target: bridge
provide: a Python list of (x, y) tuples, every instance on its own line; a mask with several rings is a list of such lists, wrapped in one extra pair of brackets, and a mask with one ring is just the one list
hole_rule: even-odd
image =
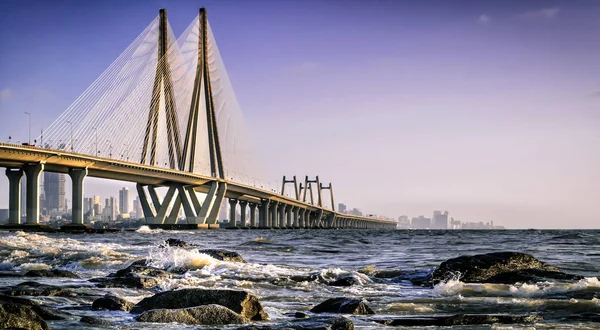
[[(39, 185), (41, 174), (45, 171), (69, 174), (72, 182), (72, 223), (64, 229), (85, 229), (83, 209), (85, 177), (92, 177), (134, 182), (147, 225), (158, 228), (218, 228), (217, 218), (220, 206), (226, 198), (230, 204), (229, 227), (262, 228), (396, 228), (394, 221), (344, 214), (336, 211), (332, 184), (324, 185), (318, 177), (305, 176), (302, 182), (295, 177), (283, 177), (281, 189), (269, 189), (261, 182), (250, 139), (243, 126), (242, 115), (208, 22), (206, 9), (201, 8), (198, 15), (179, 38), (174, 38), (164, 9), (91, 86), (38, 137), (39, 145), (0, 144), (0, 166), (5, 167), (9, 183), (9, 227), (39, 226)], [(26, 221), (21, 225), (21, 179), (26, 176)], [(178, 223), (178, 216), (183, 208), (185, 223)], [(167, 189), (163, 195), (158, 192), (159, 188)], [(326, 206), (325, 198), (329, 198), (330, 206)]]

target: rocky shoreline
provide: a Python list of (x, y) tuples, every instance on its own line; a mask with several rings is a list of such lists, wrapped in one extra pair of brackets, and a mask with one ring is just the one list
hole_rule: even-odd
[[(388, 327), (400, 326), (409, 327), (496, 324), (533, 324), (544, 319), (542, 313), (511, 314), (499, 313), (420, 315), (405, 315), (396, 318), (386, 314), (378, 315), (366, 299), (344, 296), (326, 299), (307, 310), (299, 310), (273, 322), (263, 308), (260, 298), (245, 290), (198, 288), (184, 288), (172, 290), (160, 290), (160, 282), (183, 277), (189, 269), (178, 267), (159, 268), (150, 265), (146, 259), (140, 259), (109, 275), (88, 280), (90, 290), (83, 291), (77, 286), (57, 286), (43, 283), (44, 278), (58, 278), (79, 279), (76, 273), (61, 269), (33, 270), (24, 273), (2, 272), (0, 277), (23, 277), (24, 281), (15, 285), (0, 288), (0, 324), (7, 328), (49, 329), (47, 321), (70, 319), (74, 317), (69, 311), (52, 308), (40, 304), (31, 298), (52, 297), (80, 298), (90, 302), (81, 308), (92, 311), (100, 310), (118, 313), (129, 312), (133, 322), (170, 323), (174, 322), (186, 325), (221, 326), (249, 330), (285, 329), (308, 330), (326, 329), (335, 330), (354, 329), (354, 323), (348, 316), (360, 316), (361, 320)], [(582, 280), (582, 276), (566, 273), (527, 254), (515, 252), (497, 252), (467, 256), (462, 256), (444, 261), (433, 272), (420, 276), (408, 276), (404, 273), (391, 270), (381, 271), (366, 269), (360, 272), (370, 281), (392, 284), (409, 281), (414, 285), (431, 288), (438, 284), (460, 279), (464, 283), (491, 283), (500, 284), (533, 283), (548, 280), (570, 283)], [(160, 244), (160, 248), (177, 248), (194, 249), (217, 260), (236, 263), (246, 262), (237, 252), (215, 249), (202, 249), (178, 239), (168, 239)], [(277, 280), (296, 282), (315, 282), (334, 287), (351, 287), (360, 284), (364, 279), (360, 277), (345, 276), (329, 279), (320, 274), (303, 274)], [(135, 304), (115, 294), (97, 295), (92, 288), (128, 288), (148, 291), (150, 295)], [(80, 317), (81, 324), (98, 327), (111, 327), (111, 320), (89, 316)], [(600, 293), (591, 291), (584, 297), (580, 295), (578, 299), (600, 299)], [(579, 316), (593, 322), (600, 319), (598, 315), (593, 314)]]

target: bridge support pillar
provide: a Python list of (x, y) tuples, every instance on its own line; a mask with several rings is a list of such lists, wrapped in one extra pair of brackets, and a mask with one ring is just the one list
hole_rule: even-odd
[(286, 211), (287, 205), (282, 203), (279, 204), (278, 227), (281, 229), (285, 229), (286, 227)]
[(300, 207), (296, 206), (292, 208), (292, 227), (294, 228), (298, 228), (299, 226), (299, 218), (298, 220), (299, 214), (299, 208)]
[(269, 205), (270, 201), (268, 200), (263, 200), (259, 208), (259, 228), (268, 228), (269, 209)]
[(39, 183), (41, 174), (44, 168), (44, 163), (31, 163), (25, 165), (24, 168), (27, 180), (26, 203), (27, 209), (26, 224), (33, 225), (39, 224)]
[(21, 210), (21, 182), (23, 174), (23, 170), (19, 168), (20, 169), (14, 169), (6, 168), (6, 175), (9, 181), (9, 225), (16, 225), (20, 224)]
[(70, 168), (68, 173), (71, 178), (72, 182), (72, 225), (84, 225), (83, 212), (84, 186), (84, 180), (88, 173), (87, 168)]
[(231, 228), (236, 227), (236, 210), (238, 201), (235, 199), (229, 199), (230, 209), (229, 219), (228, 226), (229, 227)]
[(270, 212), (270, 220), (268, 226), (271, 228), (276, 228), (280, 227), (278, 225), (278, 207), (279, 203), (275, 201), (271, 201)]
[(241, 227), (247, 227), (246, 220), (246, 216), (247, 210), (246, 208), (249, 202), (240, 200), (239, 203), (240, 204), (241, 216), (240, 223), (241, 221)]
[(286, 219), (287, 221), (286, 226), (288, 229), (292, 229), (293, 228), (292, 217), (292, 211), (293, 207), (291, 205), (287, 205), (286, 208)]
[(252, 203), (249, 204), (250, 212), (250, 226), (251, 228), (255, 228), (257, 227), (256, 220), (256, 209), (257, 205), (258, 204)]

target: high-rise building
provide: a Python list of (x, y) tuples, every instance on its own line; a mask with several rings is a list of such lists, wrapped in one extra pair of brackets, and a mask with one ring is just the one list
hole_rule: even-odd
[(409, 217), (405, 215), (399, 216), (397, 228), (403, 228), (407, 229), (411, 227), (409, 226), (411, 225)]
[(83, 210), (84, 214), (88, 213), (89, 211), (93, 209), (93, 198), (84, 198)]
[(133, 206), (134, 218), (139, 219), (144, 217), (139, 198), (139, 195), (133, 202)]
[(443, 213), (440, 211), (434, 211), (431, 226), (432, 229), (448, 229), (449, 220), (448, 211), (446, 211)]
[(338, 205), (338, 209), (337, 211), (341, 213), (345, 213), (344, 214), (347, 212), (347, 206), (344, 204), (343, 203), (339, 203)]
[(128, 188), (124, 187), (119, 192), (119, 213), (122, 214), (128, 214), (130, 210), (129, 209), (130, 194)]
[(413, 217), (411, 221), (411, 228), (416, 229), (427, 229), (431, 228), (431, 219), (425, 217), (421, 215), (422, 216), (417, 217)]
[(43, 183), (41, 186), (45, 200), (43, 207), (49, 212), (66, 212), (65, 186), (65, 178), (64, 174), (60, 173), (48, 172), (44, 172), (43, 179)]

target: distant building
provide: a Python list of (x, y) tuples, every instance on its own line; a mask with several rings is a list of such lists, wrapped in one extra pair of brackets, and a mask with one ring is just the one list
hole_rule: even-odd
[(139, 195), (133, 202), (133, 206), (134, 218), (139, 219), (144, 217), (139, 198)]
[(349, 214), (357, 216), (363, 216), (362, 212), (358, 209), (357, 208), (353, 208), (349, 213)]
[(130, 196), (129, 189), (125, 187), (119, 191), (119, 214), (129, 214), (129, 206)]
[(337, 211), (344, 214), (347, 213), (347, 206), (345, 204), (341, 203), (338, 204), (338, 209)]
[(83, 206), (84, 210), (84, 214), (89, 212), (94, 209), (93, 200), (93, 198), (84, 198), (84, 202)]
[(409, 217), (405, 215), (403, 215), (398, 217), (398, 226), (396, 227), (400, 228), (407, 229), (411, 227), (411, 223)]
[(448, 210), (443, 213), (440, 211), (434, 211), (432, 220), (431, 224), (431, 228), (434, 229), (448, 229), (449, 221)]
[(417, 217), (413, 217), (411, 221), (411, 228), (416, 229), (427, 229), (431, 228), (431, 219), (425, 217), (421, 215), (422, 216)]
[(7, 209), (0, 209), (0, 223), (8, 223), (9, 215), (9, 210)]
[(45, 208), (50, 214), (55, 213), (61, 213), (66, 212), (65, 195), (65, 178), (64, 174), (60, 173), (48, 172), (44, 172), (43, 189), (45, 197)]
[(450, 228), (453, 229), (460, 229), (461, 227), (461, 222), (457, 220), (455, 220), (452, 216), (450, 223)]

